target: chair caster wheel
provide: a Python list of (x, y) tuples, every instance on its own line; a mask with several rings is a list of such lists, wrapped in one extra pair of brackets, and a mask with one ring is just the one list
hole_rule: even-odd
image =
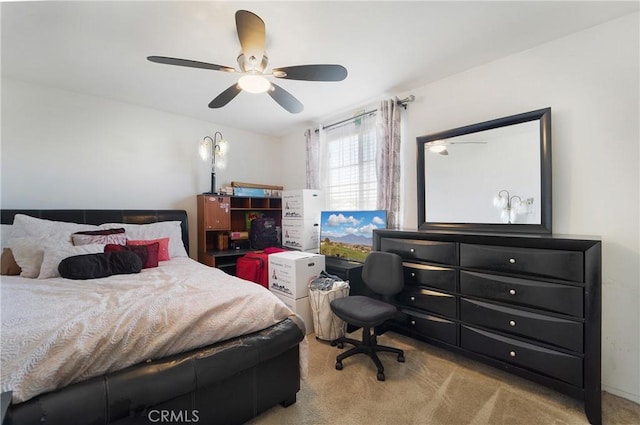
[(330, 343), (331, 346), (336, 346), (337, 344), (338, 343), (334, 340), (333, 339)]
[(399, 354), (397, 358), (397, 361), (403, 363), (405, 362), (405, 359), (403, 355), (401, 354)]
[(341, 342), (339, 342), (336, 344), (339, 349), (343, 349), (344, 348), (344, 344)]
[(336, 370), (341, 370), (343, 369), (343, 365), (342, 362), (338, 361), (337, 361), (335, 366)]
[(380, 381), (385, 381), (385, 376), (383, 372), (378, 372), (377, 376), (377, 380)]

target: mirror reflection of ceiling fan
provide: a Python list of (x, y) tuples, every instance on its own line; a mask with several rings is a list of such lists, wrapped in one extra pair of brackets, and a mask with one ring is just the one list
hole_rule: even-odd
[(303, 65), (273, 68), (269, 74), (266, 70), (269, 61), (265, 49), (265, 25), (262, 19), (253, 13), (245, 10), (238, 10), (235, 15), (237, 32), (241, 47), (241, 51), (237, 59), (239, 70), (232, 67), (190, 60), (159, 56), (148, 56), (147, 60), (158, 63), (219, 71), (241, 74), (238, 82), (225, 90), (209, 103), (209, 108), (219, 108), (224, 106), (232, 100), (242, 91), (253, 93), (261, 93), (265, 92), (281, 106), (290, 113), (300, 113), (304, 108), (302, 103), (287, 91), (266, 78), (270, 77), (284, 79), (311, 81), (343, 81), (347, 76), (347, 69), (341, 65), (325, 64)]
[(435, 153), (442, 155), (449, 155), (447, 148), (447, 146), (454, 145), (460, 145), (465, 144), (474, 145), (487, 144), (487, 141), (458, 141), (436, 140), (438, 141), (429, 142), (425, 144), (430, 152)]

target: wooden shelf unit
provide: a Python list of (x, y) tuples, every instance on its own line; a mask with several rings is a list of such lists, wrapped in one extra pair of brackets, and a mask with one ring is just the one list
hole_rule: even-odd
[(230, 232), (247, 232), (247, 215), (251, 213), (261, 214), (275, 219), (277, 225), (281, 227), (282, 207), (282, 198), (269, 197), (242, 197), (208, 194), (198, 195), (197, 203), (198, 207), (198, 261), (207, 265), (223, 269), (230, 274), (235, 274), (235, 268), (236, 260), (252, 250), (247, 248), (235, 249), (220, 249), (218, 242), (220, 236), (228, 236)]

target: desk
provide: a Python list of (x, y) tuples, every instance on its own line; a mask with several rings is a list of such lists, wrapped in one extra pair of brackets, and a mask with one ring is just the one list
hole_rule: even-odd
[(363, 264), (358, 262), (350, 261), (333, 257), (325, 257), (325, 269), (327, 273), (337, 276), (343, 280), (348, 280), (350, 284), (350, 295), (367, 295), (369, 290), (364, 283), (361, 276)]

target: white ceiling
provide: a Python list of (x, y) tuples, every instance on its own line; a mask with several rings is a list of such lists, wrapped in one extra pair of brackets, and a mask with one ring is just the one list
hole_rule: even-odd
[[(275, 2), (212, 1), (46, 2), (2, 2), (1, 7), (2, 76), (118, 100), (196, 118), (218, 124), (276, 136), (288, 133), (293, 126), (317, 121), (340, 111), (358, 108), (382, 96), (391, 96), (479, 65), (639, 10), (638, 1), (624, 2), (520, 2), (432, 2), (428, 1), (394, 2), (335, 1)], [(236, 58), (240, 49), (235, 27), (234, 13), (239, 9), (251, 10), (266, 22), (268, 56), (272, 67), (320, 63), (336, 63), (346, 67), (350, 75), (342, 82), (310, 82), (279, 80), (278, 84), (298, 98), (306, 106), (301, 114), (289, 114), (265, 94), (242, 93), (222, 109), (209, 109), (207, 103), (236, 81), (237, 76), (228, 73), (157, 64), (145, 60), (148, 55), (169, 56), (237, 67)]]

